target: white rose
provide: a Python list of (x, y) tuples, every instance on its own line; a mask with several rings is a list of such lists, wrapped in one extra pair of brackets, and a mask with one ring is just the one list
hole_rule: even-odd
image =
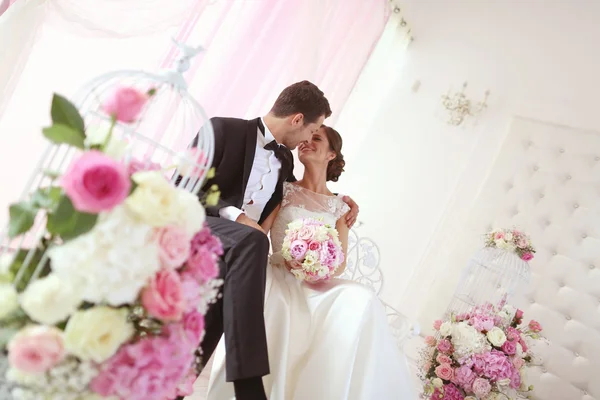
[(507, 339), (505, 333), (500, 328), (496, 327), (489, 331), (486, 335), (491, 344), (496, 347), (500, 347), (505, 343)]
[(513, 239), (513, 234), (509, 232), (505, 234), (505, 239), (507, 242), (511, 242)]
[(437, 388), (441, 388), (443, 385), (443, 381), (439, 378), (434, 378), (432, 381), (433, 386)]
[(177, 189), (169, 183), (166, 179), (160, 172), (152, 171), (144, 171), (135, 173), (132, 177), (133, 181), (138, 185), (131, 195), (125, 201), (126, 206), (142, 221), (154, 227), (161, 227), (178, 222), (181, 214), (179, 197)]
[(109, 212), (101, 214), (97, 223), (91, 231), (61, 245), (51, 248), (49, 252), (53, 271), (59, 278), (78, 286), (81, 291), (83, 300), (94, 303), (106, 302), (111, 305), (116, 306), (134, 302), (147, 282), (160, 268), (157, 244), (151, 227), (132, 216), (124, 206), (118, 206)]
[(322, 241), (324, 241), (328, 239), (328, 230), (326, 227), (322, 226), (318, 226), (315, 230), (314, 239), (321, 242)]
[(450, 336), (452, 333), (452, 323), (448, 321), (447, 321), (443, 323), (442, 324), (439, 330), (440, 334), (444, 337)]
[(507, 304), (501, 309), (509, 315), (514, 315), (516, 312), (516, 308), (511, 305)]
[(121, 345), (130, 339), (134, 333), (134, 328), (132, 324), (127, 321), (128, 310), (123, 308), (119, 309), (115, 309), (104, 306), (99, 306), (85, 310), (79, 311), (72, 315), (67, 324), (64, 333), (65, 347), (69, 352), (82, 360), (86, 361), (90, 360), (99, 363), (103, 362), (115, 354)]
[(11, 314), (18, 309), (19, 305), (18, 299), (18, 295), (16, 290), (11, 284), (7, 283), (0, 283), (0, 319), (6, 318)]
[(63, 281), (54, 274), (50, 275), (32, 282), (22, 294), (20, 300), (22, 308), (33, 320), (46, 325), (54, 325), (59, 322), (64, 320), (70, 315), (76, 311), (81, 301), (81, 294), (77, 287), (72, 284), (68, 281)]
[(179, 204), (177, 206), (179, 211), (177, 224), (185, 229), (192, 236), (202, 230), (206, 217), (205, 210), (196, 195), (181, 189), (177, 189), (177, 200)]
[[(107, 126), (100, 127), (96, 126), (91, 128), (86, 129), (86, 136), (84, 143), (86, 147), (97, 146), (102, 146), (106, 141), (110, 128)], [(120, 161), (126, 153), (128, 145), (126, 142), (113, 135), (107, 145), (103, 152), (114, 160)]]
[(301, 229), (303, 225), (302, 220), (298, 219), (296, 219), (288, 224), (288, 229), (291, 231), (296, 231)]
[(465, 400), (478, 400), (474, 397), (472, 396), (468, 396), (463, 399)]
[(306, 252), (305, 257), (303, 264), (308, 267), (311, 267), (315, 265), (319, 258), (318, 253), (310, 250)]

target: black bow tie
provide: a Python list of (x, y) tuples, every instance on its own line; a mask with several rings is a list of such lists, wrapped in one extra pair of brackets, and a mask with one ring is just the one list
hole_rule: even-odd
[[(274, 140), (264, 146), (265, 151), (266, 150), (273, 151), (278, 159), (281, 159), (282, 156), (284, 151), (285, 151), (285, 147), (279, 144)], [(261, 133), (265, 136), (265, 128), (263, 124), (261, 119), (259, 119), (258, 122), (258, 127)]]

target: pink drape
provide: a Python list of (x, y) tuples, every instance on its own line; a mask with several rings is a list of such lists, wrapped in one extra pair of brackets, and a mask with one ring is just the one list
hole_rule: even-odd
[(0, 0), (0, 16), (14, 3), (17, 1), (15, 0)]
[(251, 1), (219, 0), (208, 3), (200, 1), (203, 5), (197, 9), (201, 15), (190, 15), (190, 20), (180, 32), (179, 39), (185, 39), (188, 45), (203, 45), (207, 52), (195, 59), (186, 76), (190, 93), (196, 97), (210, 116), (252, 117), (266, 113), (281, 90), (291, 83), (305, 79), (314, 82), (326, 93), (334, 113), (328, 123), (332, 124), (338, 116), (375, 44), (380, 36), (389, 16), (389, 7), (387, 0), (257, 0)]

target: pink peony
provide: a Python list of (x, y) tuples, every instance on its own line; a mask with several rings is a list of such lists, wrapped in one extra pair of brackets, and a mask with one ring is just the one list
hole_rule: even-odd
[(438, 354), (436, 358), (436, 361), (440, 364), (452, 364), (452, 362), (451, 358), (446, 355), (442, 354)]
[(11, 366), (23, 372), (35, 374), (43, 373), (58, 364), (65, 357), (65, 351), (61, 331), (53, 327), (39, 326), (32, 326), (22, 330), (15, 335), (8, 344), (8, 361)]
[(186, 264), (185, 271), (195, 278), (199, 283), (204, 283), (219, 276), (219, 272), (218, 257), (223, 254), (223, 248), (221, 242), (218, 238), (211, 234), (210, 230), (207, 225), (193, 237), (191, 244), (191, 254)]
[(531, 320), (528, 325), (529, 329), (533, 332), (537, 333), (542, 331), (542, 328), (540, 323), (534, 320)]
[[(343, 261), (343, 256), (340, 251), (340, 248), (331, 240), (327, 240), (329, 241), (324, 242), (321, 249), (320, 254), (320, 260), (319, 260), (321, 264), (332, 268), (342, 263)], [(342, 256), (342, 258), (339, 257)]]
[(296, 240), (291, 243), (290, 248), (290, 253), (292, 257), (296, 260), (302, 260), (304, 257), (308, 248), (308, 247), (307, 243), (303, 240)]
[(308, 245), (308, 249), (312, 251), (318, 251), (320, 250), (322, 246), (320, 242), (316, 241), (310, 241)]
[(451, 354), (453, 352), (453, 348), (451, 343), (450, 341), (446, 339), (443, 339), (439, 341), (438, 346), (438, 350), (443, 353), (447, 354)]
[(188, 339), (191, 348), (196, 348), (199, 346), (204, 335), (204, 316), (198, 311), (194, 310), (184, 315), (183, 320), (183, 327)]
[(433, 324), (433, 327), (434, 329), (439, 331), (440, 328), (443, 322), (442, 320), (435, 320)]
[(298, 230), (297, 235), (299, 240), (308, 241), (310, 241), (313, 237), (315, 233), (315, 227), (311, 225), (305, 224)]
[(155, 230), (155, 236), (158, 241), (159, 247), (159, 257), (163, 268), (170, 268), (175, 269), (181, 267), (184, 262), (188, 259), (191, 249), (191, 239), (186, 230), (177, 226), (168, 226), (156, 229)]
[(437, 343), (436, 339), (432, 336), (427, 336), (425, 339), (425, 341), (426, 345), (434, 347)]
[(61, 184), (65, 192), (71, 201), (75, 209), (81, 212), (97, 214), (102, 211), (107, 211), (122, 203), (128, 197), (131, 186), (130, 179), (124, 166), (99, 151), (93, 150), (84, 153), (72, 163), (66, 173), (62, 176)]
[(522, 254), (521, 258), (525, 261), (529, 261), (534, 258), (533, 254), (529, 252), (526, 252)]
[(450, 364), (439, 364), (435, 369), (435, 374), (441, 379), (446, 380), (448, 381), (452, 379), (454, 374), (454, 371)]
[(184, 296), (182, 282), (178, 273), (172, 270), (164, 269), (158, 272), (151, 280), (148, 286), (144, 288), (141, 294), (141, 302), (144, 308), (154, 317), (163, 321), (177, 321), (181, 319), (187, 304)]
[(516, 352), (517, 346), (517, 342), (515, 341), (510, 340), (506, 340), (502, 346), (501, 348), (504, 353), (508, 355), (514, 355)]
[(445, 385), (444, 386), (444, 393), (443, 400), (463, 400), (464, 398), (462, 394), (458, 388), (453, 384), (447, 384)]
[(484, 398), (489, 394), (491, 389), (491, 385), (489, 381), (487, 379), (481, 378), (476, 378), (473, 383), (472, 386), (472, 390), (475, 395), (479, 398)]
[(481, 314), (477, 314), (472, 317), (470, 321), (471, 325), (480, 332), (485, 332), (490, 331), (494, 327), (495, 321), (492, 317), (485, 315)]
[(472, 386), (473, 382), (477, 376), (472, 369), (466, 366), (461, 366), (455, 370), (454, 374), (456, 383), (466, 391), (472, 391)]
[(135, 121), (146, 103), (148, 99), (148, 95), (137, 90), (137, 89), (130, 87), (121, 87), (112, 93), (110, 97), (106, 99), (102, 105), (102, 110), (116, 120), (127, 123), (130, 123)]
[(181, 332), (177, 326), (166, 326), (164, 336), (150, 336), (133, 343), (122, 346), (116, 354), (102, 365), (99, 374), (92, 381), (90, 385), (91, 390), (100, 395), (107, 397), (111, 396), (131, 400), (162, 399), (171, 399), (176, 397), (179, 386), (189, 379), (190, 369), (194, 360), (194, 349), (189, 347), (189, 342), (181, 340)]

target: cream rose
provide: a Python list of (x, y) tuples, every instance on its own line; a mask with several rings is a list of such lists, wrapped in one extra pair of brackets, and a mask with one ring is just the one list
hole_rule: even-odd
[(65, 329), (65, 346), (68, 351), (74, 355), (85, 361), (91, 360), (97, 363), (101, 363), (114, 355), (121, 345), (131, 338), (134, 332), (134, 328), (132, 324), (127, 321), (128, 310), (124, 309), (115, 309), (104, 306), (100, 306), (77, 312), (70, 317)]
[(450, 336), (452, 333), (452, 326), (451, 322), (447, 321), (443, 323), (442, 324), (439, 330), (440, 334), (444, 337)]
[(432, 381), (433, 386), (437, 388), (441, 388), (443, 385), (443, 381), (439, 378), (435, 377)]
[(305, 256), (304, 262), (303, 263), (307, 266), (313, 266), (319, 259), (318, 255), (316, 252), (312, 251), (308, 251)]
[(6, 318), (8, 316), (18, 309), (19, 305), (18, 300), (18, 295), (15, 288), (11, 284), (7, 283), (0, 283), (0, 319)]
[(178, 211), (178, 216), (176, 224), (186, 229), (187, 233), (193, 236), (202, 229), (206, 218), (205, 210), (197, 196), (189, 192), (182, 190), (177, 190)]
[(53, 273), (47, 276), (31, 282), (20, 298), (21, 307), (33, 320), (46, 325), (53, 325), (64, 320), (70, 315), (75, 312), (82, 300), (80, 291), (73, 285), (68, 282), (62, 280)]
[(507, 339), (505, 333), (499, 328), (498, 327), (494, 327), (486, 334), (487, 338), (493, 346), (497, 347), (501, 347), (506, 341)]
[(180, 204), (177, 191), (165, 178), (160, 172), (152, 171), (143, 171), (135, 173), (132, 177), (133, 181), (138, 185), (132, 194), (126, 199), (125, 203), (129, 210), (133, 212), (140, 220), (154, 227), (160, 227), (175, 223), (179, 221), (181, 211), (179, 205)]
[[(101, 146), (105, 143), (109, 133), (110, 127), (105, 124), (102, 126), (97, 126), (86, 129), (86, 136), (84, 143), (88, 148), (92, 146)], [(117, 161), (121, 160), (127, 151), (128, 143), (112, 135), (103, 152), (104, 154)]]

